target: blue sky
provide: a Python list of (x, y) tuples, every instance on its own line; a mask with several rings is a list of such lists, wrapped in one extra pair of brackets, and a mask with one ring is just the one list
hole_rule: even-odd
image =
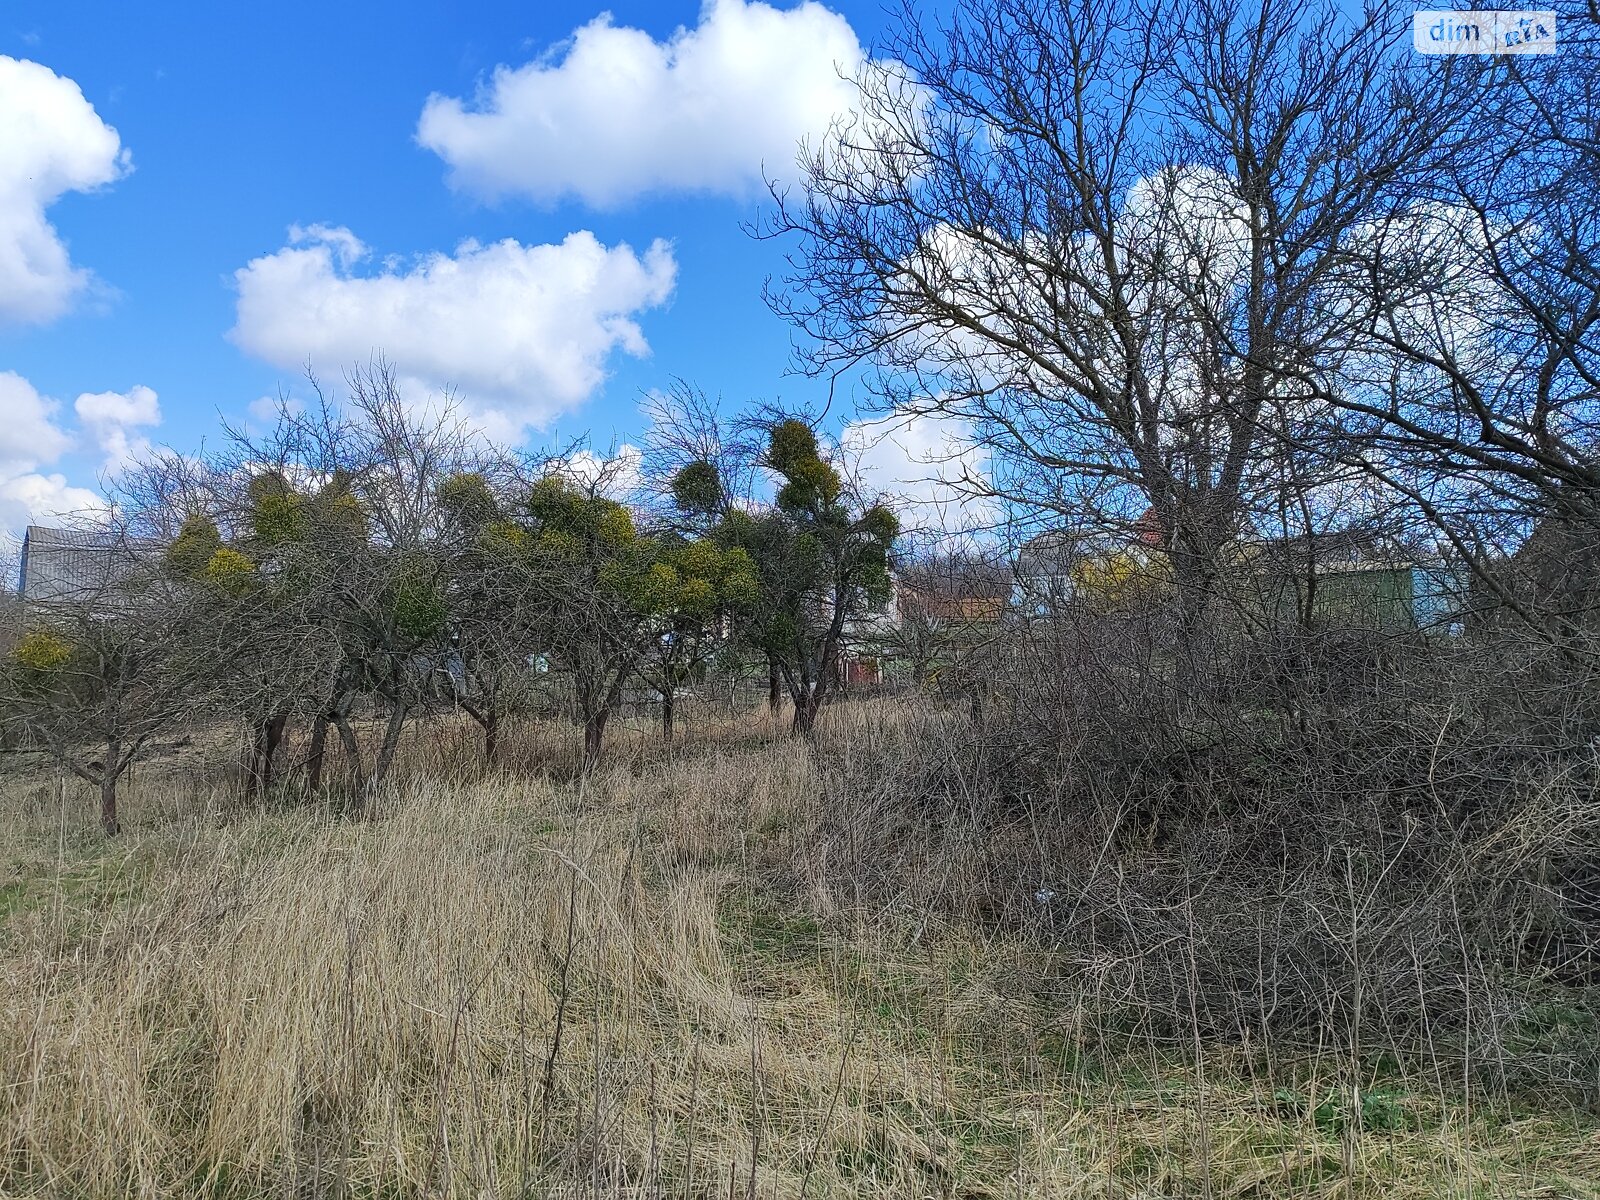
[(844, 101), (833, 66), (882, 36), (882, 12), (873, 4), (611, 3), (609, 24), (595, 5), (259, 4), (67, 4), (9, 3), (0, 15), (0, 530), (49, 515), (150, 440), (189, 450), (262, 397), (302, 389), (298, 365), (311, 359), (325, 378), (372, 352), (386, 352), (418, 394), (451, 383), (497, 435), (532, 445), (590, 430), (600, 445), (637, 436), (639, 393), (682, 375), (733, 404), (755, 399), (817, 400), (819, 385), (786, 374), (791, 332), (761, 302), (762, 280), (783, 270), (781, 246), (752, 241), (740, 227), (757, 213), (760, 171), (791, 171), (793, 141)]

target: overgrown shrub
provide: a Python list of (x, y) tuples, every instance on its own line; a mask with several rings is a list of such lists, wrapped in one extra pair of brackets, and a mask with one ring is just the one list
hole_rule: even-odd
[(1213, 636), (1203, 660), (1184, 659), (1158, 614), (1066, 620), (1019, 631), (987, 664), (989, 694), (976, 719), (962, 706), (821, 747), (823, 794), (800, 866), (835, 901), (923, 922), (950, 915), (1030, 929), (1053, 953), (1057, 985), (1157, 1034), (1423, 1050), (1524, 1083), (1557, 1083), (1600, 1101), (1600, 1037), (1594, 1034), (1600, 939), (1600, 774), (1586, 681), (1535, 646), (1501, 640), (1444, 642), (1347, 631)]

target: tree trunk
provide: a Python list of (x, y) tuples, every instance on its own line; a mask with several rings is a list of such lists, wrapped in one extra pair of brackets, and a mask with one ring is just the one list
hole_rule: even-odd
[(258, 796), (261, 791), (262, 761), (265, 755), (265, 723), (257, 722), (250, 727), (250, 741), (245, 764), (244, 795), (247, 800)]
[(808, 736), (813, 733), (817, 717), (822, 706), (822, 689), (820, 684), (812, 687), (803, 697), (796, 697), (792, 727), (794, 732)]
[(769, 659), (768, 700), (769, 711), (776, 715), (781, 705), (782, 691), (779, 667)]
[(814, 679), (809, 670), (803, 671), (798, 681), (791, 680), (790, 694), (794, 707), (792, 722), (792, 732), (809, 736), (813, 733), (816, 721), (827, 695), (830, 672), (825, 664)]
[(288, 713), (279, 713), (261, 721), (256, 727), (248, 784), (249, 791), (258, 797), (264, 794), (271, 786), (276, 753), (282, 742), (288, 719)]
[(583, 765), (586, 773), (594, 768), (600, 757), (605, 726), (609, 715), (609, 709), (603, 709), (598, 712), (588, 715), (585, 720), (585, 732)]
[(103, 775), (100, 784), (100, 813), (102, 828), (107, 836), (118, 836), (120, 827), (117, 811), (117, 776), (108, 769)]
[(349, 761), (349, 769), (352, 773), (355, 788), (359, 792), (364, 786), (364, 776), (358, 742), (346, 716), (342, 714), (336, 714), (330, 718), (334, 724), (339, 734), (342, 748), (346, 757)]
[(384, 780), (392, 763), (408, 712), (408, 706), (397, 702), (392, 705), (384, 736), (375, 765), (374, 770), (365, 790), (372, 791), (379, 787)]
[(1176, 636), (1175, 655), (1175, 699), (1185, 709), (1198, 702), (1206, 689), (1213, 664), (1211, 658), (1215, 650), (1210, 622), (1217, 579), (1214, 551), (1203, 545), (1192, 544), (1176, 547), (1169, 555), (1174, 571)]
[(662, 728), (662, 737), (664, 742), (671, 742), (674, 736), (675, 714), (675, 689), (669, 685), (663, 688), (661, 708)]
[(844, 671), (838, 638), (842, 618), (836, 617), (835, 626), (823, 644), (817, 669), (813, 676), (809, 662), (802, 672), (797, 688), (791, 678), (791, 695), (796, 709), (793, 720), (792, 731), (809, 736), (813, 733), (818, 715), (828, 698), (833, 684), (842, 684)]
[(273, 718), (270, 729), (268, 743), (268, 758), (266, 764), (266, 782), (270, 787), (273, 777), (277, 753), (285, 738), (289, 716), (288, 712), (283, 712)]
[(320, 789), (324, 765), (329, 717), (325, 714), (319, 714), (314, 721), (307, 757), (307, 786), (309, 791), (314, 793)]
[(498, 765), (500, 744), (499, 739), (499, 711), (491, 707), (484, 714), (482, 723), (484, 735), (484, 752), (486, 765), (492, 768)]
[(108, 742), (100, 773), (100, 817), (103, 830), (108, 837), (115, 837), (121, 832), (117, 808), (117, 784), (121, 768), (121, 740), (113, 739)]

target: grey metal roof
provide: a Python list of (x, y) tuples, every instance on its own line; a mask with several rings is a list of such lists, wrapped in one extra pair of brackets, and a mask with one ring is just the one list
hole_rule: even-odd
[(22, 547), (21, 599), (30, 604), (92, 604), (107, 597), (112, 588), (127, 577), (134, 567), (155, 549), (154, 543), (131, 538), (119, 531), (28, 526)]

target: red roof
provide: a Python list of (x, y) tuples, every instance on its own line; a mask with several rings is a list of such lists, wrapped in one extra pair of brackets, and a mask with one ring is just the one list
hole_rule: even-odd
[(1156, 547), (1162, 546), (1166, 540), (1164, 527), (1153, 506), (1147, 509), (1134, 525), (1134, 532), (1137, 541), (1147, 546)]

